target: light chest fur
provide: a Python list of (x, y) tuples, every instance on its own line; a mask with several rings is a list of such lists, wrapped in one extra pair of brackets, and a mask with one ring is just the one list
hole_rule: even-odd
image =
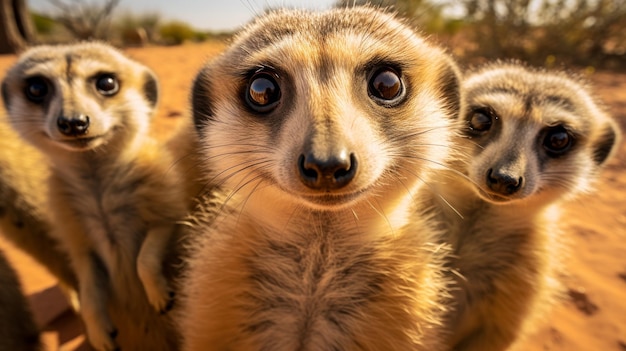
[[(556, 224), (560, 220), (558, 204), (552, 204), (548, 207), (539, 203), (511, 205), (499, 205), (488, 203), (474, 195), (474, 190), (469, 187), (462, 189), (457, 188), (447, 194), (456, 210), (464, 215), (461, 220), (457, 213), (448, 209), (442, 214), (440, 223), (445, 223), (441, 229), (452, 249), (447, 261), (454, 282), (450, 291), (452, 296), (449, 313), (445, 319), (446, 326), (445, 339), (451, 350), (505, 350), (517, 338), (533, 329), (533, 324), (540, 321), (559, 296), (560, 286), (559, 276), (563, 270), (562, 261), (564, 251), (562, 233)], [(454, 196), (466, 202), (462, 204), (453, 200)], [(438, 203), (437, 207), (446, 208), (448, 204)]]
[[(341, 212), (332, 214), (306, 211), (291, 214), (290, 222), (275, 226), (267, 226), (234, 210), (230, 214), (218, 217), (208, 232), (202, 233), (206, 238), (201, 245), (202, 256), (191, 262), (194, 282), (188, 289), (189, 298), (195, 301), (201, 296), (211, 296), (195, 308), (186, 310), (182, 326), (194, 333), (184, 349), (193, 350), (385, 350), (428, 349), (436, 339), (430, 329), (443, 309), (437, 302), (443, 295), (440, 271), (433, 268), (438, 266), (446, 252), (445, 247), (433, 244), (435, 231), (427, 220), (418, 219), (395, 228), (381, 218), (378, 223), (370, 223), (374, 229), (354, 224), (354, 216), (373, 215), (357, 208), (354, 213)], [(410, 291), (420, 292), (413, 296)]]
[[(61, 166), (51, 181), (51, 190), (55, 195), (59, 194), (59, 203), (69, 204), (77, 219), (87, 228), (86, 232), (99, 255), (107, 262), (112, 263), (110, 255), (117, 251), (131, 257), (136, 256), (149, 226), (157, 222), (176, 221), (175, 215), (166, 210), (168, 200), (180, 198), (181, 194), (176, 193), (178, 178), (175, 170), (168, 170), (174, 161), (149, 150), (156, 145), (147, 144), (140, 153), (126, 160), (106, 160), (107, 156), (102, 154), (102, 160), (97, 160), (99, 156), (93, 154), (85, 156), (83, 164), (71, 164), (68, 168), (75, 168), (65, 172)], [(154, 174), (163, 174), (160, 177)]]

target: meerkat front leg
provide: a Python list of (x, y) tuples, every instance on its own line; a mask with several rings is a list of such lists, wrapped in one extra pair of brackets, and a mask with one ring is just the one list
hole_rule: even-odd
[(94, 252), (85, 253), (76, 257), (75, 265), (79, 279), (79, 294), (81, 310), (81, 315), (85, 325), (88, 339), (92, 346), (98, 350), (110, 351), (119, 349), (115, 340), (118, 331), (110, 319), (107, 312), (106, 305), (108, 297), (107, 291), (108, 289), (107, 274), (97, 256)]
[(79, 289), (78, 294), (80, 306), (80, 314), (84, 323), (90, 344), (99, 351), (108, 351), (118, 349), (115, 340), (117, 330), (110, 319), (106, 308), (108, 299), (109, 284), (108, 279), (109, 273), (96, 253), (86, 232), (77, 221), (71, 210), (66, 206), (52, 206), (57, 224), (58, 236), (67, 249), (78, 280)]
[(175, 229), (175, 224), (168, 225), (164, 224), (149, 230), (141, 246), (137, 259), (137, 273), (147, 295), (148, 300), (155, 310), (161, 313), (167, 312), (173, 305), (174, 292), (170, 287), (162, 271), (162, 266), (169, 243)]

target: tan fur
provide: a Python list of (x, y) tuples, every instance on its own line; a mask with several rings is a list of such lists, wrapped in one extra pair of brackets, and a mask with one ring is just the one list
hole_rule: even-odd
[[(614, 122), (593, 99), (584, 83), (564, 73), (535, 70), (513, 63), (495, 63), (470, 73), (463, 82), (468, 111), (462, 118), (463, 128), (459, 142), (467, 151), (466, 163), (458, 163), (459, 174), (450, 173), (449, 178), (437, 186), (438, 193), (452, 205), (462, 218), (438, 198), (434, 198), (435, 207), (443, 210), (440, 216), (448, 243), (454, 247), (450, 267), (457, 272), (458, 289), (453, 292), (455, 308), (447, 317), (448, 350), (494, 351), (507, 349), (529, 331), (543, 317), (560, 293), (559, 277), (562, 272), (561, 262), (566, 234), (559, 230), (559, 207), (563, 200), (590, 190), (600, 168), (611, 155), (619, 139), (619, 132)], [(571, 147), (551, 156), (544, 146), (548, 134), (560, 140), (565, 129), (574, 142)], [(487, 115), (491, 116), (491, 127), (481, 133), (477, 129), (482, 124), (469, 121), (480, 121)], [(518, 185), (506, 179), (523, 180)], [(494, 180), (512, 187), (499, 186)]]
[(17, 247), (30, 255), (56, 277), (69, 294), (75, 297), (77, 286), (76, 279), (66, 253), (62, 251), (57, 240), (51, 234), (51, 229), (48, 206), (46, 180), (50, 172), (49, 167), (43, 155), (30, 145), (24, 142), (10, 126), (4, 114), (0, 114), (0, 233)]
[(33, 351), (42, 350), (39, 337), (39, 332), (30, 309), (28, 302), (22, 293), (21, 286), (17, 275), (4, 256), (3, 252), (0, 250), (0, 350), (5, 351), (19, 350), (20, 351)]
[[(191, 218), (192, 255), (183, 288), (182, 307), (179, 314), (184, 350), (344, 350), (432, 350), (437, 341), (432, 329), (439, 321), (446, 284), (442, 277), (441, 259), (446, 253), (445, 247), (433, 244), (438, 233), (416, 203), (432, 177), (447, 159), (450, 146), (450, 124), (460, 109), (457, 69), (444, 51), (428, 43), (390, 15), (371, 8), (352, 8), (318, 13), (284, 10), (263, 15), (244, 29), (224, 53), (207, 64), (196, 77), (192, 98), (194, 117), (200, 138), (207, 181), (224, 189), (206, 199), (205, 207)], [(406, 93), (398, 104), (383, 105), (368, 93), (368, 83), (385, 66), (398, 70)], [(276, 105), (267, 111), (256, 111), (247, 92), (260, 74), (265, 81), (258, 90), (261, 96), (268, 80), (274, 80), (281, 92)], [(342, 164), (335, 173), (336, 162)]]
[[(101, 43), (83, 43), (66, 46), (48, 46), (36, 47), (24, 53), (9, 71), (4, 82), (5, 102), (11, 123), (22, 137), (45, 153), (52, 165), (49, 187), (55, 231), (69, 253), (79, 280), (81, 311), (90, 343), (98, 350), (112, 350), (119, 346), (125, 350), (169, 350), (176, 347), (176, 336), (170, 328), (168, 318), (159, 315), (171, 306), (173, 289), (163, 275), (163, 265), (178, 220), (184, 216), (186, 207), (183, 181), (168, 150), (148, 135), (148, 131), (157, 96), (157, 84), (153, 73), (142, 65), (129, 59), (111, 47)], [(41, 93), (42, 84), (47, 85), (47, 94), (39, 101), (28, 97), (29, 92)], [(119, 90), (111, 83), (110, 76), (118, 83)], [(85, 132), (85, 115), (89, 124)]]

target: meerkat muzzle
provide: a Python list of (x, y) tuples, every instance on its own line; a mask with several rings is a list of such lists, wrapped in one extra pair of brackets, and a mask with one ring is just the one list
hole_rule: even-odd
[(57, 126), (59, 131), (63, 134), (67, 136), (79, 136), (87, 134), (89, 128), (90, 122), (89, 116), (81, 114), (71, 117), (59, 116), (57, 120)]
[(313, 153), (301, 154), (298, 161), (298, 165), (300, 180), (308, 187), (315, 190), (330, 190), (342, 188), (351, 182), (355, 177), (358, 163), (356, 157), (353, 152), (349, 154), (343, 151), (323, 159), (316, 157)]
[(511, 195), (515, 193), (521, 189), (523, 182), (523, 177), (508, 173), (501, 170), (497, 169), (490, 168), (487, 173), (486, 182), (489, 188), (495, 192), (504, 195)]

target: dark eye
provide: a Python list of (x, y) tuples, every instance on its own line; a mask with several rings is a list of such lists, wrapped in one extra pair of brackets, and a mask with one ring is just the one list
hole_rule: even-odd
[(247, 88), (246, 97), (246, 101), (253, 110), (264, 113), (273, 110), (278, 104), (281, 97), (281, 91), (276, 79), (277, 78), (276, 74), (268, 72), (256, 72), (250, 79)]
[(381, 102), (387, 102), (392, 101), (400, 97), (403, 91), (403, 86), (398, 72), (390, 67), (383, 67), (375, 72), (371, 77), (368, 84), (368, 91), (370, 95), (377, 99), (383, 100)]
[(49, 92), (49, 87), (48, 82), (45, 78), (41, 77), (33, 77), (26, 80), (25, 96), (31, 101), (35, 103), (40, 103), (45, 99)]
[(111, 96), (115, 94), (119, 91), (119, 83), (115, 76), (110, 74), (102, 74), (96, 78), (96, 82), (95, 84), (97, 91), (103, 95), (107, 96)]
[(548, 155), (552, 157), (556, 157), (560, 156), (569, 150), (573, 142), (573, 138), (563, 126), (556, 126), (548, 129), (543, 141), (543, 148), (547, 151)]
[(492, 113), (485, 110), (480, 109), (472, 112), (472, 113), (468, 122), (471, 130), (475, 132), (486, 132), (491, 128), (492, 124)]

